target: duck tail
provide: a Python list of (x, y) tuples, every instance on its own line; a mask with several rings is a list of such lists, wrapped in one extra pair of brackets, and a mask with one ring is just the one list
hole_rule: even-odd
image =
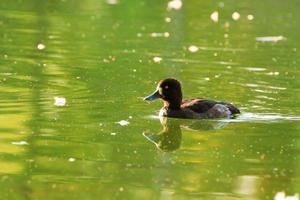
[(240, 114), (240, 110), (233, 105), (229, 103), (225, 102), (219, 102), (222, 104), (228, 107), (228, 108), (232, 114), (232, 115), (239, 114)]

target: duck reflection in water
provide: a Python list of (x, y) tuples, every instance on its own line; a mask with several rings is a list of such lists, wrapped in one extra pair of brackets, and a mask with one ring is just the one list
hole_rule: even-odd
[(144, 132), (143, 135), (145, 137), (151, 142), (155, 144), (158, 149), (165, 152), (169, 152), (174, 151), (180, 148), (181, 144), (182, 136), (182, 128), (187, 130), (198, 131), (205, 131), (219, 129), (223, 127), (230, 122), (226, 121), (214, 120), (189, 120), (170, 118), (164, 117), (160, 117), (160, 121), (163, 128), (159, 133), (155, 134), (147, 132)]

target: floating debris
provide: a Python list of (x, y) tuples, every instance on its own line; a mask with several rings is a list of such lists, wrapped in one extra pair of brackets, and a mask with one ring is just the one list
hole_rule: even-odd
[(151, 37), (166, 37), (166, 38), (170, 36), (170, 33), (168, 32), (159, 33), (153, 32), (155, 33), (151, 33)]
[(167, 10), (180, 10), (182, 6), (182, 1), (180, 0), (171, 0), (173, 1), (169, 1), (167, 6)]
[(111, 135), (114, 136), (118, 133), (112, 132)]
[(172, 21), (170, 17), (166, 17), (165, 20), (165, 22), (170, 23)]
[(280, 74), (279, 72), (275, 71), (276, 72), (271, 72), (267, 73), (267, 75), (276, 76)]
[(37, 49), (42, 50), (46, 48), (46, 46), (44, 44), (40, 43), (37, 45)]
[(250, 14), (248, 16), (247, 14), (247, 18), (250, 22), (251, 21), (254, 19), (254, 16)]
[(219, 14), (218, 11), (214, 11), (210, 16), (211, 20), (214, 22), (218, 22), (219, 18)]
[(299, 194), (297, 193), (293, 194), (295, 195), (290, 196), (286, 196), (285, 192), (277, 192), (274, 198), (274, 200), (299, 200)]
[(193, 45), (192, 45), (188, 47), (188, 50), (193, 53), (197, 52), (199, 49), (197, 46)]
[(157, 57), (153, 57), (153, 61), (156, 63), (160, 63), (162, 60), (162, 58), (160, 57), (155, 56)]
[(266, 71), (267, 69), (266, 68), (254, 67), (246, 67), (245, 69), (252, 72), (253, 70), (253, 72)]
[(71, 158), (68, 159), (69, 162), (73, 162), (77, 159), (71, 157)]
[(276, 42), (284, 40), (285, 40), (287, 39), (283, 36), (265, 36), (263, 37), (256, 37), (256, 41), (265, 42)]
[(241, 15), (237, 12), (234, 12), (232, 15), (232, 19), (236, 21), (239, 20), (240, 16)]
[(66, 99), (63, 97), (54, 97), (54, 105), (60, 107), (67, 105), (66, 104)]
[(118, 122), (115, 122), (122, 126), (126, 126), (131, 123), (125, 120), (122, 120)]
[(118, 0), (106, 0), (106, 3), (110, 5), (114, 5), (118, 4)]
[(25, 141), (17, 141), (15, 142), (11, 142), (11, 144), (16, 145), (29, 145), (29, 143)]

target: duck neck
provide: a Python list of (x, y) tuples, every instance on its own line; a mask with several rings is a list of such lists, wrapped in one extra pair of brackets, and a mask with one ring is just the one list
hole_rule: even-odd
[(181, 99), (177, 99), (179, 100), (165, 101), (164, 102), (164, 107), (168, 109), (176, 110), (180, 110), (181, 108)]

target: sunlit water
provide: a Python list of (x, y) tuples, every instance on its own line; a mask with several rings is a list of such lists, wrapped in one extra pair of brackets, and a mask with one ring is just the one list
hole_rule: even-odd
[[(273, 199), (283, 194), (296, 197), (300, 192), (300, 165), (299, 161), (300, 143), (300, 116), (299, 25), (300, 21), (299, 10), (300, 6), (297, 1), (272, 1), (208, 2), (195, 0), (169, 3), (165, 1), (120, 1), (116, 0), (56, 1), (21, 0), (13, 1), (4, 0), (0, 5), (0, 90), (0, 199), (226, 199)], [(161, 120), (155, 117), (162, 105), (160, 101), (149, 103), (142, 101), (142, 97), (155, 90), (157, 81), (166, 77), (175, 77), (182, 81), (185, 98), (200, 97), (230, 101), (242, 110), (242, 114), (234, 119), (208, 120)]]

